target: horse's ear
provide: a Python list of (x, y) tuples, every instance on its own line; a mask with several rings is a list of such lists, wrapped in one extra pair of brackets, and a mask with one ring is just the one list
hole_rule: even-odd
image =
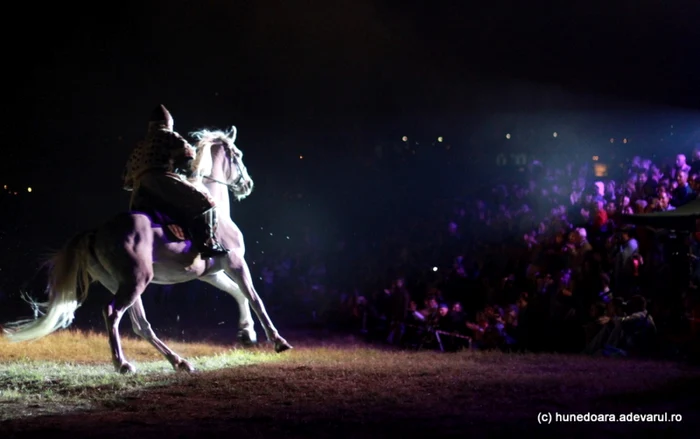
[(233, 125), (230, 131), (230, 137), (232, 142), (235, 142), (237, 135), (237, 128), (234, 126)]

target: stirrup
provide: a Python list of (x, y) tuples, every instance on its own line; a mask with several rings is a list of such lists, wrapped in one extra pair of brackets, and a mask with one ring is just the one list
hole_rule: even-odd
[(225, 255), (231, 252), (218, 243), (215, 243), (211, 245), (203, 245), (200, 250), (200, 255), (202, 258), (206, 258)]

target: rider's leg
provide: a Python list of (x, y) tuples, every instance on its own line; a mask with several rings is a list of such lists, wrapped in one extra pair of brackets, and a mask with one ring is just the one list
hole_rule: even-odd
[(201, 214), (194, 218), (190, 227), (190, 232), (198, 247), (202, 258), (212, 257), (227, 254), (229, 251), (220, 244), (216, 238), (216, 231), (218, 223), (216, 213), (216, 208), (214, 207)]
[(146, 189), (164, 204), (157, 207), (163, 209), (179, 221), (183, 221), (192, 236), (193, 243), (200, 252), (203, 258), (225, 254), (229, 252), (217, 242), (216, 235), (217, 220), (216, 215), (215, 202), (209, 195), (175, 174), (154, 172), (143, 176), (140, 182), (141, 187)]

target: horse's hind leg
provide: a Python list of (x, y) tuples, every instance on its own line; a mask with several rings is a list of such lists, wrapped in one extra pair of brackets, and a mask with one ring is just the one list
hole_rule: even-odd
[(152, 345), (170, 362), (176, 371), (183, 371), (190, 372), (194, 371), (193, 366), (174, 352), (163, 342), (157, 337), (152, 329), (150, 324), (147, 319), (140, 295), (129, 309), (129, 313), (132, 323), (133, 331)]
[(147, 216), (139, 214), (129, 214), (116, 217), (96, 234), (93, 248), (94, 260), (90, 265), (90, 270), (100, 278), (105, 286), (113, 292), (114, 298), (103, 312), (108, 334), (113, 363), (117, 371), (123, 373), (134, 372), (134, 367), (127, 362), (122, 349), (119, 331), (119, 324), (124, 314), (140, 297), (153, 278), (153, 233), (150, 220)]
[(152, 279), (153, 275), (152, 267), (148, 265), (136, 263), (135, 266), (130, 268), (129, 281), (122, 280), (119, 284), (114, 299), (105, 309), (104, 314), (114, 366), (117, 371), (121, 373), (135, 372), (135, 368), (131, 364), (127, 362), (123, 353), (121, 343), (119, 332), (119, 324), (124, 314), (135, 302), (138, 299)]

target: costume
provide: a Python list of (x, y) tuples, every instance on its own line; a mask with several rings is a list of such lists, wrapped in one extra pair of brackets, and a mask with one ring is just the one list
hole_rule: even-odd
[(215, 235), (217, 223), (215, 201), (206, 193), (189, 182), (185, 177), (191, 175), (191, 166), (197, 151), (181, 136), (173, 130), (174, 121), (167, 109), (162, 104), (152, 111), (146, 138), (137, 144), (130, 156), (123, 174), (123, 189), (132, 192), (131, 206), (139, 199), (155, 200), (155, 208), (162, 210), (184, 224), (188, 229), (203, 258), (225, 254), (229, 252), (216, 241)]

